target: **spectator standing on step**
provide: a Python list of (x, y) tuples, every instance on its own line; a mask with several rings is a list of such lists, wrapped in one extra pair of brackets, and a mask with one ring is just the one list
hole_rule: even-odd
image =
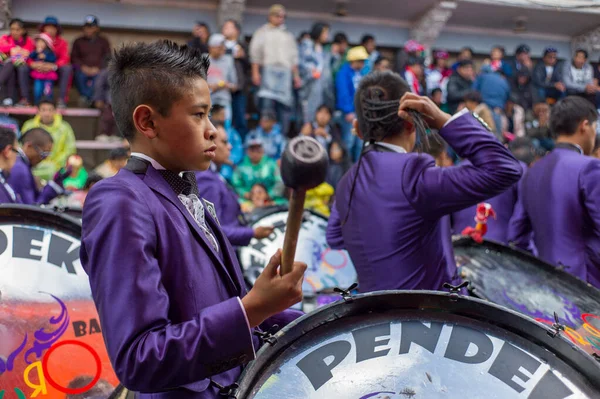
[(244, 138), (248, 130), (246, 118), (247, 88), (249, 80), (250, 63), (248, 57), (247, 47), (241, 40), (241, 26), (236, 20), (228, 20), (223, 24), (222, 33), (226, 40), (225, 41), (226, 55), (233, 56), (237, 79), (237, 89), (232, 92), (232, 125)]
[(99, 109), (101, 111), (98, 130), (99, 134), (96, 138), (97, 141), (119, 141), (123, 139), (118, 133), (114, 116), (112, 110), (112, 104), (109, 87), (108, 76), (108, 71), (105, 69), (100, 72), (95, 82), (94, 95), (93, 99), (95, 108)]
[[(10, 33), (0, 38), (0, 55), (3, 60), (0, 72), (0, 86), (2, 89), (3, 105), (8, 106), (12, 106), (15, 95), (16, 87), (16, 70), (19, 68), (27, 68), (27, 60), (30, 54), (34, 49), (34, 41), (28, 36), (24, 26), (24, 22), (20, 19), (14, 19), (9, 22)], [(23, 98), (27, 97), (27, 92), (23, 93), (23, 89), (21, 86), (21, 93)]]
[(44, 180), (49, 181), (59, 169), (65, 167), (68, 157), (76, 153), (75, 136), (73, 130), (69, 123), (63, 120), (62, 116), (57, 111), (53, 102), (47, 98), (43, 98), (40, 102), (38, 108), (38, 113), (34, 118), (29, 120), (24, 123), (22, 130), (27, 131), (34, 128), (42, 128), (49, 132), (52, 137), (54, 144), (50, 155), (33, 169), (34, 175)]
[(193, 37), (188, 43), (188, 47), (197, 48), (203, 53), (208, 53), (208, 41), (211, 34), (209, 26), (205, 22), (197, 21), (194, 26), (192, 33)]
[(74, 41), (71, 56), (71, 61), (74, 71), (74, 82), (80, 95), (80, 106), (88, 107), (93, 99), (94, 89), (94, 82), (102, 70), (106, 68), (107, 60), (110, 55), (111, 51), (110, 43), (104, 36), (100, 35), (99, 21), (97, 17), (93, 15), (89, 15), (84, 18), (83, 35), (78, 38)]
[(29, 89), (29, 71), (33, 70), (41, 72), (47, 72), (54, 71), (58, 73), (60, 93), (58, 103), (58, 108), (65, 108), (66, 104), (67, 94), (70, 82), (72, 70), (68, 49), (68, 44), (61, 36), (62, 29), (57, 18), (53, 16), (47, 16), (40, 28), (40, 32), (46, 34), (52, 38), (54, 50), (57, 59), (55, 63), (41, 61), (29, 62), (29, 68), (18, 68), (19, 78), (19, 84), (21, 85), (22, 93), (27, 93), (26, 97), (22, 98), (19, 104), (25, 106), (29, 105), (28, 99)]
[(221, 33), (212, 34), (208, 42), (210, 60), (210, 64), (207, 75), (207, 81), (211, 94), (211, 100), (213, 105), (218, 104), (224, 107), (227, 124), (231, 124), (232, 116), (232, 91), (237, 90), (237, 75), (233, 57), (226, 54), (225, 42), (225, 38)]
[(299, 57), (297, 44), (293, 34), (287, 30), (284, 24), (287, 10), (281, 5), (276, 4), (270, 7), (269, 12), (268, 23), (264, 25), (255, 32), (250, 43), (250, 58), (252, 65), (252, 81), (254, 85), (259, 87), (258, 96), (263, 111), (274, 111), (277, 115), (278, 121), (282, 127), (284, 135), (288, 134), (294, 103), (293, 87), (298, 88), (302, 85), (298, 69), (298, 61)]

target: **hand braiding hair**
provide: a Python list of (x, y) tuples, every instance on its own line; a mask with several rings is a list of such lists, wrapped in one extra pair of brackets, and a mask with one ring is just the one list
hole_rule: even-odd
[[(359, 170), (361, 166), (365, 147), (368, 144), (373, 145), (390, 135), (404, 130), (406, 121), (397, 115), (400, 103), (400, 99), (392, 100), (386, 100), (387, 93), (381, 86), (371, 86), (364, 91), (360, 96), (360, 102), (363, 115), (365, 131), (363, 133), (364, 140), (363, 145), (363, 150), (360, 155), (351, 188), (347, 211), (343, 221), (342, 226), (347, 222), (350, 212), (353, 197)], [(406, 110), (410, 116), (416, 131), (419, 150), (423, 148), (429, 148), (429, 139), (428, 135), (429, 127), (423, 119), (424, 115), (414, 110)]]

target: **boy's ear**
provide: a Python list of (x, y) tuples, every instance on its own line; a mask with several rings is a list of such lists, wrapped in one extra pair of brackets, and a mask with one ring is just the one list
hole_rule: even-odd
[(156, 112), (150, 106), (146, 105), (140, 105), (133, 111), (133, 120), (136, 130), (149, 139), (153, 139), (157, 137), (157, 132), (155, 124), (155, 120)]

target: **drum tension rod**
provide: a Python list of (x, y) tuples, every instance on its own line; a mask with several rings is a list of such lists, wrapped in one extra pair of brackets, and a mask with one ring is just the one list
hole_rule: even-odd
[(452, 300), (456, 300), (460, 294), (461, 289), (468, 286), (471, 283), (468, 281), (464, 281), (459, 285), (455, 286), (447, 282), (443, 284), (443, 288), (447, 288), (449, 290)]
[(600, 355), (599, 355), (596, 353), (592, 353), (592, 357), (597, 361), (600, 362)]
[(235, 383), (232, 384), (227, 386), (224, 386), (211, 379), (210, 378), (210, 383), (216, 387), (219, 391), (219, 395), (227, 398), (231, 398), (236, 399), (238, 394), (239, 384)]
[(277, 324), (273, 324), (270, 329), (264, 332), (263, 331), (255, 330), (254, 333), (261, 341), (262, 344), (267, 343), (271, 345), (273, 345), (277, 343), (277, 337), (275, 337), (275, 333), (279, 330), (279, 326)]
[(565, 330), (565, 326), (560, 323), (558, 316), (556, 312), (554, 312), (554, 317), (555, 323), (551, 326), (554, 331), (550, 332), (549, 330), (547, 333), (550, 337), (554, 338), (560, 334), (560, 332)]
[(353, 283), (351, 286), (346, 289), (345, 290), (337, 287), (334, 288), (333, 291), (340, 294), (344, 301), (348, 303), (353, 301), (351, 291), (355, 289), (358, 285), (358, 283)]

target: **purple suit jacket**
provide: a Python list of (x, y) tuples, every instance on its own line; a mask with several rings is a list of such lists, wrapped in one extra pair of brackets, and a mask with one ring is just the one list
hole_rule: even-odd
[(242, 214), (238, 201), (238, 197), (234, 190), (229, 188), (226, 182), (222, 179), (217, 171), (208, 170), (203, 172), (196, 172), (196, 178), (200, 196), (211, 202), (215, 205), (218, 219), (225, 234), (231, 243), (235, 246), (247, 246), (250, 242), (254, 234), (253, 228), (242, 225), (239, 218)]
[(541, 259), (556, 265), (560, 264), (567, 266), (565, 270), (600, 289), (600, 160), (582, 155), (573, 149), (558, 147), (532, 166), (523, 178), (522, 205), (521, 210), (513, 219), (509, 239), (522, 249), (526, 249), (528, 234), (533, 231), (534, 241)]
[(440, 219), (446, 215), (477, 203), (502, 192), (510, 187), (520, 178), (522, 171), (518, 162), (500, 142), (471, 115), (466, 114), (456, 118), (440, 130), (440, 134), (459, 155), (470, 160), (472, 165), (444, 168), (436, 167), (433, 157), (425, 154), (370, 151), (363, 155), (362, 164), (358, 174), (351, 211), (346, 223), (340, 227), (339, 222), (347, 213), (352, 181), (357, 171), (357, 164), (340, 181), (336, 197), (337, 219), (330, 218), (328, 228), (328, 243), (334, 248), (347, 248), (356, 267), (361, 291), (365, 292), (378, 290), (401, 289), (422, 289), (437, 290), (442, 288), (443, 283), (451, 281), (444, 249)]
[[(220, 245), (221, 255), (215, 251), (195, 221), (168, 184), (151, 165), (132, 157), (127, 167), (114, 176), (96, 184), (87, 196), (83, 211), (81, 257), (82, 264), (89, 276), (92, 293), (99, 315), (106, 345), (115, 373), (123, 385), (131, 390), (145, 393), (138, 396), (145, 398), (218, 398), (218, 391), (208, 378), (226, 386), (237, 380), (244, 364), (253, 359), (260, 342), (249, 329), (244, 311), (237, 297), (247, 294), (234, 251), (216, 221), (205, 211), (205, 217)], [(275, 323), (285, 324), (299, 316), (301, 312), (287, 311), (260, 325), (268, 329)]]
[(11, 171), (8, 181), (11, 186), (15, 191), (21, 197), (21, 201), (25, 204), (47, 204), (59, 194), (49, 185), (46, 185), (41, 192), (38, 189), (28, 161), (24, 160), (22, 155), (20, 153), (15, 164)]
[[(485, 238), (497, 241), (504, 244), (508, 244), (508, 234), (510, 222), (518, 202), (519, 194), (521, 187), (520, 182), (515, 184), (508, 190), (498, 195), (484, 201), (490, 203), (497, 215), (496, 219), (490, 217), (487, 224), (488, 230)], [(465, 209), (454, 212), (451, 216), (453, 234), (461, 234), (465, 227), (470, 226), (474, 227), (476, 223), (474, 219), (476, 214), (476, 204)], [(524, 173), (527, 169), (527, 164), (520, 162)], [(466, 159), (462, 164), (471, 164)]]

